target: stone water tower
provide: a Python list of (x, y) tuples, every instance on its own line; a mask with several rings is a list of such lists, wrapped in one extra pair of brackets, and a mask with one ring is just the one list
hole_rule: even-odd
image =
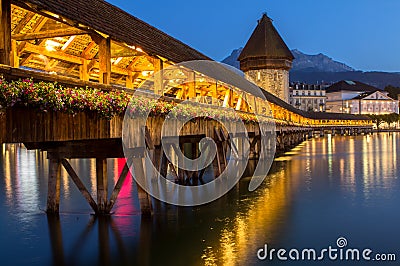
[(242, 51), (238, 58), (240, 62), (240, 69), (245, 73), (246, 77), (253, 81), (260, 87), (287, 102), (289, 101), (289, 71), (292, 66), (293, 55), (273, 25), (272, 20), (264, 13), (262, 17), (258, 22), (258, 24)]

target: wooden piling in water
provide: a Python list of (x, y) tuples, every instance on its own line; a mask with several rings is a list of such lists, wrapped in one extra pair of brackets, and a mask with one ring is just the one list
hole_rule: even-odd
[(107, 163), (106, 159), (100, 158), (96, 158), (96, 176), (97, 198), (97, 203), (98, 213), (101, 214), (106, 214), (107, 212), (108, 198), (108, 188), (107, 167)]
[(49, 164), (48, 185), (47, 210), (47, 213), (53, 213), (58, 214), (59, 212), (60, 195), (61, 173), (61, 163), (59, 159), (57, 159), (51, 158), (53, 159), (49, 159)]

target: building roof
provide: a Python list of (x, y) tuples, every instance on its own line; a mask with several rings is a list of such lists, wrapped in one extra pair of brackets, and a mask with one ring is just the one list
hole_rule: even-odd
[(184, 61), (197, 60), (209, 60), (209, 58), (203, 54), (178, 40), (109, 3), (102, 0), (22, 0), (12, 0), (13, 4), (29, 9), (42, 12), (44, 11), (51, 12), (62, 17), (64, 19), (74, 22), (75, 25), (83, 25), (90, 28), (107, 35), (113, 40), (140, 47), (150, 54), (158, 55), (177, 63)]
[[(363, 99), (377, 92), (383, 94), (381, 90), (377, 90), (375, 91), (369, 92), (365, 92), (353, 98), (354, 99)], [(391, 96), (385, 95), (385, 98), (383, 99), (367, 99), (370, 100), (393, 100), (393, 101), (395, 100), (390, 97)], [(385, 93), (387, 94), (389, 93)]]
[(239, 61), (243, 60), (250, 57), (260, 57), (270, 59), (287, 59), (292, 61), (294, 57), (274, 26), (273, 27), (272, 20), (264, 13), (262, 17), (258, 22), (258, 24), (242, 51), (238, 58)]
[(332, 92), (345, 91), (364, 92), (374, 92), (378, 90), (380, 90), (379, 89), (370, 85), (357, 81), (342, 80), (326, 88), (326, 92), (328, 93)]

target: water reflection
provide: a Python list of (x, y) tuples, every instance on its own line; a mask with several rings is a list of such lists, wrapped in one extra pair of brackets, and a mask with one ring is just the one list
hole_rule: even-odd
[[(112, 216), (99, 218), (90, 215), (91, 210), (66, 173), (62, 173), (61, 213), (59, 217), (47, 216), (43, 211), (47, 193), (47, 165), (46, 154), (34, 151), (28, 151), (18, 145), (3, 145), (0, 160), (0, 235), (3, 239), (0, 243), (4, 264), (23, 265), (95, 265), (245, 265), (264, 264), (256, 259), (256, 251), (266, 243), (274, 247), (316, 247), (329, 245), (340, 235), (346, 236), (352, 245), (390, 251), (398, 250), (400, 216), (397, 211), (400, 200), (400, 184), (398, 174), (397, 148), (400, 144), (400, 134), (384, 133), (371, 136), (328, 136), (311, 140), (303, 143), (276, 161), (271, 172), (261, 187), (254, 192), (248, 192), (249, 178), (245, 178), (224, 197), (205, 206), (180, 208), (154, 201), (155, 213), (153, 220), (141, 219), (135, 185), (131, 177), (126, 178)], [(80, 176), (91, 194), (95, 197), (95, 162), (91, 160), (71, 160), (71, 164)], [(110, 192), (123, 167), (125, 160), (109, 160)]]
[[(285, 176), (285, 168), (283, 164), (279, 165), (275, 165), (274, 173), (269, 176), (266, 184), (252, 195), (243, 190), (239, 197), (239, 210), (235, 216), (221, 221), (223, 227), (219, 233), (219, 241), (216, 243), (210, 243), (203, 251), (202, 259), (205, 265), (244, 265), (248, 261), (254, 260), (254, 251), (260, 247), (260, 236), (269, 243), (275, 243), (278, 235), (284, 229), (285, 225), (284, 221), (287, 219), (290, 202), (290, 198), (293, 188), (297, 186), (296, 182), (290, 182)], [(246, 188), (246, 183), (243, 179), (240, 186)]]

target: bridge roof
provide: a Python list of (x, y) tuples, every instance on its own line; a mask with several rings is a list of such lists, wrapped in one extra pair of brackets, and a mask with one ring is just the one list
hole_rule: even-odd
[(31, 10), (47, 14), (50, 12), (77, 26), (88, 27), (103, 34), (108, 35), (113, 40), (140, 47), (144, 49), (150, 54), (158, 55), (174, 62), (205, 59), (209, 59), (207, 56), (141, 20), (113, 5), (105, 1), (99, 0), (86, 0), (82, 1), (78, 0), (12, 0), (12, 4)]

